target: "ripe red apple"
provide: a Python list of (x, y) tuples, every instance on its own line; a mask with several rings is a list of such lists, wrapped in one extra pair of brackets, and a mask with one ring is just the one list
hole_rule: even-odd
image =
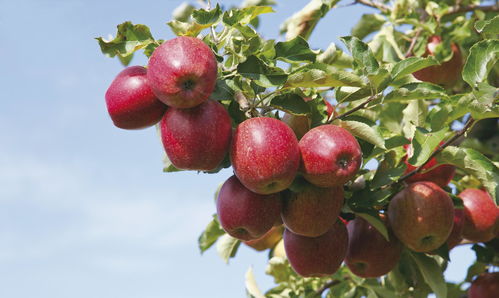
[(290, 186), (296, 175), (299, 166), (300, 158), (297, 139), (292, 130), (283, 122), (273, 118), (265, 117), (257, 117), (246, 120), (238, 126), (234, 134), (233, 141), (231, 146), (230, 157), (235, 174), (239, 179), (243, 185), (252, 191), (261, 194), (266, 194), (275, 193), (283, 190)]
[(312, 238), (295, 234), (286, 229), (283, 236), (285, 251), (289, 261), (295, 272), (304, 277), (321, 277), (334, 274), (339, 268), (346, 254), (348, 243), (348, 233), (346, 227), (341, 221), (337, 220), (328, 232), (318, 237)]
[(272, 248), (282, 239), (282, 236), (284, 228), (281, 224), (280, 226), (274, 226), (266, 233), (261, 237), (257, 239), (246, 241), (244, 241), (245, 244), (250, 247), (258, 251), (262, 251), (267, 249)]
[(361, 149), (356, 139), (346, 130), (340, 127), (328, 124), (316, 127), (306, 133), (300, 141), (299, 146), (302, 159), (302, 165), (303, 175), (306, 180), (315, 185), (321, 187), (330, 187), (342, 185), (353, 178), (360, 167), (362, 162), (362, 154)]
[(468, 291), (468, 298), (495, 298), (499, 297), (499, 272), (493, 272), (491, 273), (483, 273), (478, 276), (472, 283)]
[(402, 246), (398, 239), (390, 232), (389, 235), (390, 241), (387, 241), (381, 233), (376, 230), (372, 225), (362, 218), (357, 217), (353, 220), (348, 222), (347, 226), (349, 241), (347, 253), (345, 260), (346, 264), (352, 272), (358, 276), (365, 278), (372, 278), (381, 276), (386, 274), (396, 266), (400, 258)]
[(218, 195), (216, 204), (218, 217), (222, 228), (231, 236), (244, 241), (257, 239), (265, 235), (273, 226), (279, 216), (282, 207), (280, 194), (262, 195), (252, 192), (242, 185), (236, 176), (231, 176), (222, 186)]
[(159, 99), (169, 106), (177, 108), (190, 108), (198, 105), (208, 99), (215, 87), (217, 76), (217, 62), (211, 49), (202, 40), (192, 37), (184, 36), (180, 36), (167, 41), (155, 49), (149, 60), (147, 76), (153, 91)]
[[(441, 187), (447, 186), (454, 176), (455, 172), (455, 167), (451, 165), (445, 164), (438, 164), (436, 158), (432, 158), (422, 169), (422, 171), (417, 173), (410, 177), (405, 180), (409, 183), (412, 183), (420, 181), (429, 181), (433, 182)], [(408, 159), (413, 156), (413, 149), (411, 143), (403, 146), (407, 153), (404, 157), (403, 161), (407, 167), (404, 173), (404, 175), (416, 169), (416, 167), (408, 163)], [(443, 142), (439, 143), (443, 145)]]
[(283, 207), (281, 215), (283, 221), (286, 228), (295, 234), (310, 237), (317, 237), (327, 232), (337, 220), (344, 202), (343, 186), (328, 188), (320, 188), (308, 183), (301, 192), (290, 192), (283, 202)]
[(105, 96), (108, 112), (115, 126), (125, 129), (139, 129), (151, 126), (160, 121), (167, 107), (154, 95), (147, 81), (147, 70), (141, 66), (133, 66), (126, 68), (119, 73), (108, 88)]
[(454, 210), (453, 202), (448, 194), (433, 182), (417, 182), (410, 185), (395, 195), (389, 203), (388, 212), (388, 217), (390, 225), (396, 237), (408, 247), (414, 251), (419, 252), (429, 252), (438, 248), (447, 240), (451, 232), (453, 226)]
[(466, 189), (458, 195), (463, 201), (464, 207), (464, 220), (463, 237), (474, 242), (486, 242), (491, 240), (496, 237), (499, 230), (499, 210), (492, 198), (487, 192), (479, 189)]
[(209, 100), (194, 108), (188, 109), (180, 109), (172, 108), (168, 109), (163, 118), (160, 125), (163, 145), (168, 156), (174, 166), (180, 169), (206, 171), (215, 169), (223, 160), (229, 150), (232, 131), (231, 124), (231, 119), (228, 113), (220, 103), (212, 100)]
[[(463, 65), (463, 61), (460, 49), (455, 43), (451, 43), (451, 48), (453, 55), (450, 60), (442, 63), (440, 65), (432, 66), (422, 69), (413, 73), (414, 77), (422, 81), (448, 86), (452, 85), (460, 78)], [(424, 57), (434, 55), (437, 46), (443, 42), (440, 36), (431, 36), (428, 41)]]
[(454, 212), (454, 222), (452, 230), (447, 240), (447, 246), (449, 250), (450, 250), (459, 244), (463, 239), (464, 217), (465, 217), (463, 209), (455, 209)]

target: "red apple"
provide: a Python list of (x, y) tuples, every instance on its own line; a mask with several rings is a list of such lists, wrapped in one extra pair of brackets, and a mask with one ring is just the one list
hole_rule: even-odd
[(447, 245), (449, 250), (450, 250), (459, 244), (463, 239), (464, 217), (464, 210), (462, 209), (455, 209), (454, 212), (454, 222), (452, 230), (447, 240)]
[(221, 163), (229, 150), (232, 131), (231, 124), (231, 119), (228, 113), (220, 103), (212, 100), (208, 100), (199, 106), (189, 109), (181, 109), (171, 108), (167, 110), (160, 124), (162, 141), (168, 157), (175, 167), (182, 169), (204, 171), (213, 170)]
[(349, 241), (347, 253), (345, 260), (346, 264), (352, 272), (358, 276), (365, 278), (375, 278), (386, 274), (396, 266), (400, 258), (402, 246), (398, 239), (390, 232), (389, 235), (390, 241), (387, 241), (381, 233), (364, 219), (357, 216), (354, 220), (350, 221), (347, 226)]
[(283, 202), (283, 207), (281, 215), (283, 221), (286, 228), (295, 234), (311, 237), (317, 237), (327, 232), (337, 220), (344, 202), (343, 186), (328, 188), (320, 188), (308, 183), (301, 192), (290, 192)]
[(464, 220), (463, 237), (474, 242), (486, 242), (491, 240), (496, 237), (499, 230), (499, 210), (492, 198), (487, 192), (479, 189), (466, 189), (458, 195), (463, 200), (464, 208)]
[[(429, 181), (433, 182), (441, 187), (447, 186), (454, 176), (455, 172), (455, 167), (451, 165), (445, 164), (438, 164), (436, 158), (432, 158), (422, 169), (422, 171), (417, 173), (410, 177), (405, 180), (409, 183), (412, 183), (420, 181)], [(403, 146), (407, 153), (403, 160), (407, 167), (404, 173), (404, 175), (416, 169), (416, 167), (408, 163), (408, 159), (413, 156), (413, 149), (411, 143)], [(439, 143), (443, 145), (443, 142)]]
[(225, 182), (220, 190), (216, 203), (218, 218), (223, 229), (231, 236), (244, 241), (257, 239), (265, 235), (273, 226), (276, 221), (276, 218), (280, 216), (281, 206), (281, 194), (262, 195), (252, 192), (242, 185), (236, 176), (232, 176)]
[(318, 237), (312, 238), (295, 234), (286, 229), (283, 236), (285, 250), (288, 260), (295, 272), (304, 277), (321, 277), (334, 274), (339, 268), (346, 254), (348, 243), (348, 233), (346, 227), (341, 221), (337, 220), (328, 232)]
[(483, 273), (478, 276), (472, 283), (468, 291), (468, 298), (495, 298), (499, 297), (499, 272), (493, 272), (491, 273)]
[(454, 211), (453, 203), (449, 195), (437, 185), (432, 182), (417, 182), (410, 185), (395, 195), (389, 203), (388, 212), (388, 217), (390, 225), (396, 237), (408, 247), (414, 251), (419, 252), (429, 252), (438, 248), (447, 240), (453, 227)]
[(202, 40), (192, 37), (184, 36), (180, 36), (165, 42), (155, 49), (149, 60), (147, 76), (153, 91), (159, 99), (169, 106), (177, 108), (191, 108), (196, 106), (208, 99), (215, 87), (217, 76), (217, 62), (211, 49)]
[(261, 237), (257, 239), (246, 241), (244, 241), (245, 244), (250, 247), (258, 251), (262, 251), (267, 249), (272, 248), (282, 239), (282, 236), (284, 228), (281, 224), (280, 226), (274, 226), (266, 233)]
[(302, 159), (302, 165), (303, 175), (306, 180), (315, 185), (321, 187), (330, 187), (343, 185), (348, 181), (353, 178), (360, 167), (362, 162), (362, 154), (361, 149), (356, 139), (346, 130), (340, 127), (333, 125), (323, 125), (314, 128), (305, 134), (299, 143), (299, 146)]
[(109, 87), (105, 95), (108, 112), (115, 126), (125, 129), (139, 129), (151, 126), (160, 121), (167, 107), (154, 95), (147, 81), (147, 70), (141, 66), (132, 66), (124, 69), (118, 74)]
[(300, 158), (297, 139), (292, 130), (283, 122), (273, 118), (265, 117), (257, 117), (246, 120), (238, 126), (234, 134), (233, 140), (230, 153), (231, 162), (235, 173), (243, 185), (252, 191), (261, 194), (267, 194), (279, 192), (289, 187), (295, 178), (299, 165)]
[[(452, 85), (460, 78), (463, 65), (463, 61), (460, 49), (455, 43), (451, 43), (451, 49), (453, 54), (452, 58), (448, 61), (441, 63), (441, 65), (431, 66), (420, 70), (413, 73), (414, 77), (422, 81), (448, 86)], [(434, 56), (437, 46), (443, 42), (440, 36), (433, 36), (429, 38), (424, 56)]]

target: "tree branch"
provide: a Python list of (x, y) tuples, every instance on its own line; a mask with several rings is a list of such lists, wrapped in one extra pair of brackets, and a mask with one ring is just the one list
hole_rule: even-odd
[(446, 15), (456, 14), (473, 11), (476, 10), (480, 10), (486, 12), (498, 12), (499, 10), (499, 6), (497, 5), (482, 6), (478, 5), (466, 5), (468, 6), (454, 7), (448, 10), (445, 14)]
[(437, 148), (423, 164), (418, 167), (414, 170), (404, 175), (397, 180), (388, 184), (381, 188), (386, 188), (400, 183), (405, 180), (411, 177), (422, 170), (425, 165), (445, 148), (450, 145), (454, 142), (460, 137), (466, 133), (468, 129), (472, 126), (475, 121), (474, 119), (470, 117), (465, 126), (459, 131), (451, 138), (443, 144), (437, 147)]
[(384, 13), (388, 13), (390, 11), (390, 7), (384, 4), (369, 0), (356, 0), (355, 3), (362, 4), (362, 5), (378, 9), (382, 12)]
[(342, 281), (338, 280), (331, 280), (325, 284), (320, 288), (316, 291), (316, 296), (319, 297), (321, 296), (323, 292), (332, 287), (340, 283)]
[(415, 34), (411, 41), (410, 45), (405, 54), (405, 56), (406, 58), (411, 56), (412, 54), (412, 52), (416, 44), (417, 39), (420, 35), (422, 31), (422, 29), (418, 29)]
[(331, 123), (335, 120), (343, 118), (357, 111), (366, 107), (369, 103), (378, 98), (378, 96), (376, 95), (372, 95), (374, 96), (371, 96), (365, 101), (359, 105), (344, 113), (337, 116), (336, 116), (329, 121), (327, 121)]

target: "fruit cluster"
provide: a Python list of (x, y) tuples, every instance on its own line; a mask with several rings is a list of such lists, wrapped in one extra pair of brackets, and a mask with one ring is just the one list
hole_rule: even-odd
[[(232, 120), (224, 106), (209, 98), (215, 87), (217, 76), (217, 61), (211, 49), (199, 39), (191, 37), (178, 37), (161, 44), (152, 54), (147, 69), (139, 66), (129, 67), (119, 74), (108, 89), (106, 99), (109, 113), (116, 126), (127, 129), (138, 129), (159, 123), (164, 148), (173, 165), (179, 169), (206, 171), (214, 170), (229, 156), (234, 173), (221, 187), (217, 200), (217, 213), (220, 224), (228, 234), (259, 250), (270, 248), (283, 238), (286, 255), (293, 269), (302, 276), (322, 276), (334, 274), (344, 260), (352, 272), (362, 277), (376, 277), (386, 274), (398, 263), (403, 245), (416, 252), (432, 252), (446, 243), (450, 249), (464, 238), (476, 242), (486, 242), (497, 236), (499, 224), (497, 208), (488, 194), (484, 190), (468, 189), (459, 194), (465, 209), (455, 209), (451, 197), (443, 189), (452, 179), (455, 169), (448, 165), (439, 165), (433, 159), (423, 167), (422, 171), (406, 180), (411, 183), (392, 198), (386, 211), (380, 211), (381, 222), (387, 227), (389, 241), (368, 221), (359, 216), (347, 223), (340, 215), (345, 200), (344, 185), (354, 178), (362, 163), (362, 151), (355, 137), (339, 126), (326, 124), (311, 128), (307, 118), (287, 115), (281, 120), (269, 117), (253, 117), (242, 122), (233, 130)], [(412, 148), (406, 147), (407, 155), (404, 159), (408, 173), (415, 168), (408, 163)], [(333, 115), (334, 109), (329, 105), (328, 113)]]

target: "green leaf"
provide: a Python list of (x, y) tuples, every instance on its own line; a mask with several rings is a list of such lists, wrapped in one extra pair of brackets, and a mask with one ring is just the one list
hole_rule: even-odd
[(488, 264), (493, 262), (495, 254), (495, 252), (494, 248), (480, 245), (479, 244), (475, 244), (472, 246), (472, 250), (474, 250), (476, 255), (477, 261), (483, 263)]
[(233, 26), (237, 24), (244, 25), (248, 24), (255, 18), (261, 14), (274, 12), (271, 6), (251, 6), (240, 9), (233, 9), (226, 11), (223, 15), (223, 22), (229, 26)]
[(448, 130), (445, 128), (439, 131), (433, 132), (429, 132), (417, 126), (414, 137), (412, 141), (412, 147), (413, 153), (408, 162), (412, 165), (417, 167), (423, 164), (430, 156), (435, 150), (444, 138)]
[(202, 9), (195, 10), (192, 12), (192, 16), (197, 23), (201, 25), (208, 25), (210, 26), (218, 22), (222, 13), (222, 11), (218, 3), (217, 4), (215, 8), (210, 10)]
[(418, 100), (435, 99), (439, 98), (446, 99), (448, 96), (444, 88), (430, 83), (422, 82), (417, 82), (404, 85), (392, 91), (384, 97), (385, 102), (405, 102), (416, 99)]
[(183, 170), (175, 167), (166, 154), (165, 153), (163, 160), (163, 172), (167, 173), (174, 172), (178, 172)]
[(351, 86), (358, 87), (363, 87), (364, 84), (361, 78), (352, 73), (337, 69), (329, 65), (318, 63), (313, 63), (300, 68), (291, 73), (286, 84), (287, 87), (300, 87), (304, 88), (327, 87)]
[(96, 38), (103, 54), (112, 57), (118, 56), (121, 62), (126, 66), (130, 62), (132, 54), (137, 50), (145, 48), (155, 41), (151, 34), (149, 29), (147, 26), (140, 24), (134, 25), (130, 22), (125, 22), (117, 26), (117, 33), (115, 39), (108, 41), (101, 37)]
[(235, 238), (234, 238), (227, 234), (223, 234), (220, 238), (217, 243), (217, 251), (220, 257), (227, 263), (229, 262), (229, 259), (235, 256), (240, 245), (241, 241)]
[(390, 183), (399, 179), (403, 174), (406, 168), (405, 164), (401, 163), (397, 168), (397, 163), (398, 161), (396, 157), (396, 152), (392, 150), (386, 153), (383, 161), (379, 165), (373, 178), (371, 183), (371, 187), (376, 188), (386, 185)]
[(499, 50), (499, 40), (484, 40), (479, 42), (475, 44), (470, 48), (470, 52), (467, 59), (463, 69), (463, 78), (472, 88), (476, 87), (478, 83), (484, 82), (487, 78), (488, 74), (494, 65), (497, 61), (497, 57)]
[(258, 85), (265, 87), (270, 87), (283, 85), (287, 79), (287, 74), (281, 69), (277, 67), (273, 67), (269, 66), (264, 62), (255, 56), (249, 56), (246, 61), (238, 65), (237, 69), (240, 74), (244, 77), (254, 80)]
[(441, 153), (436, 156), (438, 163), (449, 164), (454, 165), (470, 175), (472, 175), (480, 181), (498, 205), (499, 201), (499, 168), (486, 157), (474, 149), (468, 148), (461, 148), (450, 146), (444, 149)]
[(293, 93), (288, 93), (286, 94), (278, 95), (272, 98), (270, 102), (270, 105), (281, 110), (289, 113), (295, 115), (306, 115), (311, 113), (310, 107), (304, 100), (301, 96)]
[(202, 253), (208, 249), (217, 241), (219, 237), (225, 234), (225, 232), (221, 227), (216, 214), (214, 214), (212, 219), (200, 236), (199, 235), (198, 242), (199, 248), (201, 252)]
[(372, 95), (372, 91), (371, 88), (345, 87), (338, 87), (340, 88), (336, 88), (335, 95), (338, 102), (338, 103), (349, 102), (359, 100), (367, 97)]
[(252, 267), (250, 267), (247, 271), (245, 275), (245, 284), (246, 288), (247, 296), (251, 298), (265, 298), (265, 297), (262, 293), (258, 287), (254, 276)]
[(275, 46), (276, 54), (276, 58), (288, 62), (307, 62), (305, 61), (315, 62), (316, 54), (311, 50), (307, 41), (300, 36), (298, 36), (291, 40), (284, 42), (278, 42)]
[(374, 56), (369, 46), (356, 37), (347, 36), (345, 37), (341, 37), (340, 39), (347, 47), (352, 54), (354, 61), (354, 67), (362, 69), (368, 74), (373, 74), (378, 71), (379, 65)]
[(424, 101), (412, 100), (402, 112), (403, 116), (403, 131), (405, 138), (412, 139), (416, 130), (416, 127), (423, 127), (425, 124), (426, 117), (428, 110)]
[(173, 20), (167, 23), (167, 24), (171, 29), (175, 35), (180, 36), (190, 36), (195, 37), (203, 30), (210, 27), (210, 25), (202, 25), (195, 22), (183, 22), (175, 20)]
[(285, 281), (289, 280), (289, 276), (293, 274), (291, 269), (286, 259), (281, 257), (272, 257), (269, 261), (266, 269), (266, 273), (274, 278), (274, 282), (277, 283), (285, 282)]
[(389, 235), (386, 226), (377, 214), (375, 216), (371, 214), (365, 213), (356, 213), (357, 216), (359, 216), (367, 221), (379, 231), (388, 242), (389, 240)]
[(475, 28), (479, 33), (488, 34), (499, 34), (499, 15), (495, 15), (492, 19), (484, 20), (477, 21), (475, 24)]
[(425, 281), (431, 288), (435, 294), (437, 298), (447, 298), (447, 288), (443, 274), (442, 270), (436, 261), (432, 258), (425, 255), (426, 254), (412, 252), (414, 253), (409, 253), (417, 265)]
[(427, 58), (419, 57), (410, 57), (406, 59), (400, 61), (395, 64), (393, 68), (391, 73), (394, 81), (395, 80), (402, 78), (402, 77), (415, 72), (421, 69), (434, 65), (438, 65), (438, 61), (432, 56), (425, 57)]
[(359, 22), (353, 27), (351, 31), (351, 35), (356, 37), (362, 39), (371, 33), (379, 30), (386, 21), (386, 20), (382, 15), (376, 14), (363, 14)]
[(375, 128), (366, 124), (362, 122), (354, 121), (341, 121), (340, 126), (345, 129), (355, 136), (368, 142), (380, 148), (385, 149), (384, 139)]
[[(467, 282), (472, 282), (472, 281), (475, 276), (480, 274), (486, 271), (487, 267), (487, 263), (485, 263), (477, 261), (478, 262), (476, 262), (468, 268), (467, 273), (465, 280)], [(475, 252), (476, 253), (477, 253), (476, 249)], [(477, 258), (478, 260), (478, 255)]]
[(191, 16), (193, 11), (195, 10), (195, 7), (190, 4), (186, 2), (181, 3), (177, 8), (176, 7), (172, 13), (173, 20), (174, 19), (178, 21), (187, 22)]

